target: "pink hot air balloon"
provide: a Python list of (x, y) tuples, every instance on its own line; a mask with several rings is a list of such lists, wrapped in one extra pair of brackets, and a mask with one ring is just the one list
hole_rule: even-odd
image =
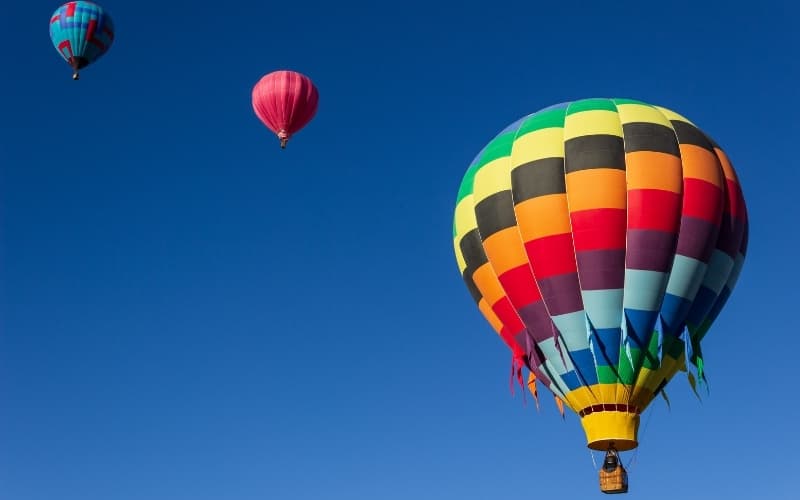
[(252, 90), (252, 105), (257, 116), (267, 127), (275, 133), (280, 140), (281, 148), (285, 148), (288, 139), (310, 122), (316, 113), (318, 104), (318, 91), (312, 81), (305, 75), (293, 71), (279, 70), (268, 74), (261, 78)]

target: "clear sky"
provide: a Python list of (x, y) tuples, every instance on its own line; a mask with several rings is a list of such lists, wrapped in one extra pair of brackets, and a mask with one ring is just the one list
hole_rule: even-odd
[[(750, 213), (750, 247), (740, 283), (704, 345), (711, 392), (699, 403), (680, 374), (668, 387), (671, 410), (659, 399), (643, 417), (639, 451), (630, 471), (631, 499), (796, 498), (800, 435), (797, 426), (797, 249), (798, 47), (795, 22), (800, 12), (793, 2), (379, 2), (165, 2), (102, 1), (114, 19), (118, 36), (110, 52), (75, 81), (48, 39), (48, 18), (60, 2), (26, 1), (4, 4), (0, 160), (0, 313), (0, 500), (471, 500), (599, 497), (597, 478), (577, 416), (562, 419), (546, 392), (540, 410), (508, 388), (510, 353), (478, 312), (458, 273), (450, 237), (453, 209), (460, 178), (477, 152), (508, 123), (548, 105), (588, 97), (628, 97), (668, 107), (688, 117), (722, 144), (738, 170)], [(318, 116), (283, 149), (250, 108), (250, 89), (264, 73), (285, 67), (308, 74), (320, 89)]]

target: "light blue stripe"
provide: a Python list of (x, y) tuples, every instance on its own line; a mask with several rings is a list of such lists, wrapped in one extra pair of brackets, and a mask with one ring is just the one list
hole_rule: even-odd
[(703, 281), (703, 285), (713, 291), (718, 295), (728, 280), (734, 265), (734, 261), (729, 255), (717, 249), (712, 254), (709, 264), (709, 268)]
[(655, 311), (659, 310), (663, 299), (669, 277), (666, 273), (648, 270), (626, 269), (625, 274), (623, 308), (628, 309), (647, 311)]
[(575, 351), (589, 349), (588, 337), (585, 325), (585, 315), (584, 311), (579, 311), (551, 317), (554, 323), (560, 332), (566, 346), (569, 351)]
[(593, 326), (597, 329), (621, 328), (622, 317), (623, 289), (610, 289), (608, 290), (586, 290), (581, 292), (586, 313)]
[(563, 363), (562, 360), (562, 356), (555, 344), (555, 341), (552, 337), (537, 343), (548, 362), (552, 363), (552, 367), (555, 373), (559, 375), (563, 375), (569, 371), (574, 370), (574, 367), (568, 355), (563, 355)]
[(545, 363), (538, 366), (538, 369), (550, 378), (551, 384), (547, 385), (548, 388), (563, 399), (565, 399), (565, 392), (569, 391), (560, 375), (556, 374), (554, 369), (549, 361), (545, 361)]
[(667, 293), (689, 300), (693, 300), (701, 284), (707, 268), (706, 264), (696, 259), (681, 255), (675, 255), (667, 287)]

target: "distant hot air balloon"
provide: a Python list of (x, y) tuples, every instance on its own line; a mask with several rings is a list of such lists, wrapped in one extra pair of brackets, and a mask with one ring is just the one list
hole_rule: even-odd
[(281, 148), (285, 148), (289, 138), (310, 122), (316, 113), (318, 105), (318, 91), (311, 79), (301, 73), (285, 70), (270, 73), (261, 78), (254, 87), (252, 93), (252, 106), (259, 119), (271, 130), (275, 133), (280, 140)]
[(50, 37), (56, 49), (73, 69), (73, 80), (79, 80), (79, 70), (84, 68), (93, 63), (108, 51), (114, 41), (114, 29), (112, 20), (108, 12), (98, 5), (87, 1), (75, 1), (66, 3), (57, 9), (50, 18)]
[(454, 227), (455, 252), (462, 277), (483, 315), (511, 348), (518, 364), (523, 364), (570, 409), (580, 417), (589, 448), (608, 452), (600, 478), (603, 492), (627, 492), (627, 477), (616, 453), (637, 447), (640, 414), (678, 371), (687, 371), (687, 359), (703, 378), (702, 339), (728, 299), (741, 271), (747, 246), (748, 224), (744, 198), (734, 169), (723, 150), (687, 119), (667, 109), (628, 99), (588, 99), (553, 106), (527, 116), (505, 129), (481, 151), (465, 174), (458, 193)]

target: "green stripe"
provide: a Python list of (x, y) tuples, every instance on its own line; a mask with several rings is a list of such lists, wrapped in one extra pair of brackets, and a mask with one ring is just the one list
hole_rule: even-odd
[(659, 337), (657, 332), (653, 332), (650, 338), (650, 342), (642, 364), (642, 367), (652, 370), (657, 370), (660, 366), (660, 361), (658, 356), (659, 344)]
[(475, 175), (478, 169), (478, 165), (476, 164), (468, 169), (463, 178), (461, 184), (459, 188), (456, 203), (456, 207), (462, 199), (469, 195), (473, 193), (474, 181)]
[(635, 373), (634, 366), (640, 366), (641, 358), (641, 350), (637, 348), (630, 348), (630, 357), (633, 361), (632, 365), (624, 349), (620, 356), (618, 369), (621, 383), (628, 385), (633, 385), (635, 381)]
[(614, 368), (609, 366), (597, 366), (596, 370), (598, 378), (598, 383), (603, 384), (611, 384), (618, 383), (618, 378), (616, 372)]
[(561, 108), (535, 114), (524, 122), (519, 129), (518, 138), (528, 133), (548, 128), (563, 128), (566, 114), (566, 108)]
[(567, 112), (568, 115), (586, 111), (603, 110), (612, 111), (616, 112), (617, 110), (614, 102), (608, 99), (586, 99), (577, 101), (569, 105)]
[(513, 143), (516, 132), (506, 133), (496, 137), (488, 144), (476, 163), (469, 168), (465, 174), (459, 189), (456, 202), (456, 205), (465, 197), (472, 194), (474, 185), (474, 178), (480, 168), (492, 161), (496, 159), (510, 156)]
[(615, 98), (611, 100), (615, 105), (634, 104), (641, 105), (650, 106), (650, 104), (645, 102), (633, 99), (617, 98)]
[(478, 169), (494, 160), (510, 156), (514, 139), (516, 135), (516, 131), (504, 134), (497, 137), (490, 142), (476, 164)]

